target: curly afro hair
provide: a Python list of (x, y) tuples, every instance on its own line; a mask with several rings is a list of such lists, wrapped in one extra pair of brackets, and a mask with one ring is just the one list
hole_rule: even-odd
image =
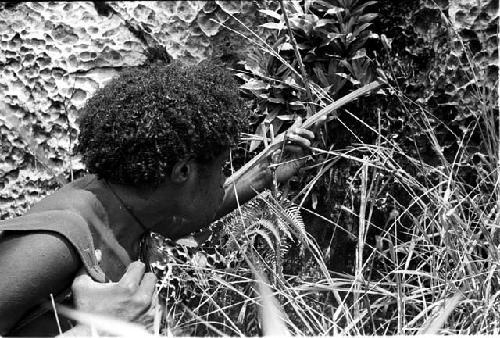
[(90, 98), (81, 110), (79, 142), (76, 151), (81, 154), (89, 172), (97, 174), (98, 177), (118, 183), (140, 185), (145, 184), (155, 186), (164, 181), (170, 173), (173, 166), (179, 159), (192, 158), (202, 163), (212, 160), (237, 142), (241, 130), (248, 115), (248, 109), (238, 94), (238, 86), (233, 77), (223, 66), (211, 61), (205, 61), (197, 65), (186, 66), (176, 63), (166, 65), (157, 63), (149, 66), (125, 71)]

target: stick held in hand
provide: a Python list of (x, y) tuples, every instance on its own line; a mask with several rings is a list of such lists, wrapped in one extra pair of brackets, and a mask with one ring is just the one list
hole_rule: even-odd
[[(328, 115), (342, 106), (356, 99), (361, 96), (379, 88), (383, 84), (378, 81), (374, 81), (356, 90), (327, 106), (306, 120), (302, 125), (303, 128), (310, 128), (324, 116)], [(246, 164), (227, 179), (224, 185), (227, 186), (234, 183), (260, 161), (264, 158), (268, 156), (274, 151), (279, 148), (284, 141), (285, 133), (281, 133), (275, 138), (273, 142)]]

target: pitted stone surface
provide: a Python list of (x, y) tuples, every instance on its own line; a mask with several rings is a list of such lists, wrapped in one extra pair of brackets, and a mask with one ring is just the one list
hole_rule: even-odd
[(102, 87), (124, 67), (140, 65), (146, 60), (144, 53), (147, 46), (143, 40), (132, 32), (130, 26), (144, 30), (151, 41), (164, 45), (172, 58), (194, 63), (214, 54), (214, 42), (224, 41), (222, 35), (228, 35), (228, 31), (211, 19), (228, 24), (231, 15), (240, 15), (240, 19), (251, 24), (251, 14), (257, 9), (253, 1), (158, 1), (154, 2), (106, 2), (111, 9), (111, 13), (98, 13), (93, 2), (42, 2), (20, 3), (14, 6), (0, 5), (0, 136), (1, 140), (0, 163), (0, 220), (25, 212), (29, 205), (70, 179), (72, 175), (82, 174), (84, 168), (78, 157), (71, 155), (78, 131), (76, 122), (77, 111), (96, 90)]

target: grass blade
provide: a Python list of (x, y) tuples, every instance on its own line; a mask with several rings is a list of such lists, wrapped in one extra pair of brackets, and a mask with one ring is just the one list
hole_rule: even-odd
[(291, 335), (283, 319), (284, 316), (277, 300), (274, 296), (266, 281), (264, 276), (258, 272), (253, 268), (253, 272), (256, 278), (258, 291), (262, 300), (260, 308), (261, 322), (264, 336), (291, 336)]
[(463, 297), (463, 293), (459, 289), (451, 298), (444, 300), (441, 312), (434, 318), (424, 324), (418, 334), (426, 334), (430, 335), (437, 334), (455, 308), (456, 308)]

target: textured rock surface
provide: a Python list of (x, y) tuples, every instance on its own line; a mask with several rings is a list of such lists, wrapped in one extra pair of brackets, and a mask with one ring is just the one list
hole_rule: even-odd
[[(164, 46), (173, 58), (192, 63), (215, 54), (219, 56), (232, 51), (233, 47), (222, 44), (233, 41), (234, 35), (219, 24), (233, 25), (231, 15), (239, 16), (249, 23), (253, 22), (252, 17), (256, 10), (256, 4), (250, 1), (159, 1), (155, 2), (107, 2), (108, 6), (97, 9), (92, 2), (67, 3), (63, 2), (6, 4), (0, 4), (0, 131), (1, 142), (0, 161), (0, 220), (25, 212), (29, 205), (83, 171), (83, 167), (78, 158), (70, 155), (78, 132), (76, 122), (78, 109), (97, 89), (101, 87), (123, 67), (139, 65), (145, 61), (144, 52), (148, 44), (158, 43)], [(242, 42), (234, 39), (236, 47)], [(137, 31), (146, 32), (141, 36)]]
[[(468, 137), (471, 127), (480, 116), (497, 107), (498, 95), (497, 89), (498, 83), (498, 0), (455, 0), (439, 6), (428, 0), (415, 14), (415, 29), (421, 39), (426, 40), (427, 48), (431, 51), (432, 58), (422, 80), (424, 91), (419, 100), (429, 106), (436, 117), (436, 133), (445, 153), (453, 154), (459, 146), (460, 140)], [(481, 149), (480, 138), (472, 138), (468, 144), (470, 155)], [(458, 136), (458, 140), (449, 139), (450, 129)], [(438, 119), (444, 122), (445, 126), (438, 124)], [(463, 159), (467, 161), (467, 154)]]
[[(189, 63), (214, 55), (238, 59), (244, 52), (247, 42), (221, 26), (225, 25), (242, 32), (246, 32), (231, 16), (236, 16), (249, 25), (256, 25), (256, 3), (251, 1), (166, 1), (162, 2), (106, 2), (110, 6), (97, 9), (92, 2), (65, 3), (61, 2), (39, 3), (0, 4), (0, 134), (1, 140), (0, 163), (0, 219), (23, 213), (29, 205), (64, 182), (83, 172), (83, 166), (71, 152), (78, 132), (76, 124), (77, 110), (96, 89), (101, 87), (123, 67), (141, 64), (145, 59), (143, 53), (148, 43), (158, 43), (165, 46), (172, 57)], [(394, 35), (394, 44), (407, 45), (396, 40), (397, 36), (405, 35), (409, 47), (397, 55), (401, 61), (404, 53), (417, 61), (430, 59), (433, 64), (427, 64), (419, 72), (409, 69), (406, 79), (425, 103), (456, 102), (455, 106), (437, 106), (436, 115), (446, 121), (449, 115), (457, 116), (453, 122), (458, 130), (474, 117), (477, 100), (474, 95), (478, 88), (466, 75), (473, 64), (477, 78), (484, 82), (481, 87), (494, 89), (498, 68), (498, 0), (420, 0), (403, 4), (411, 9), (403, 33)], [(450, 20), (456, 34), (450, 34), (446, 20)], [(265, 2), (258, 1), (260, 7), (265, 7)], [(495, 89), (491, 99), (496, 100)]]

